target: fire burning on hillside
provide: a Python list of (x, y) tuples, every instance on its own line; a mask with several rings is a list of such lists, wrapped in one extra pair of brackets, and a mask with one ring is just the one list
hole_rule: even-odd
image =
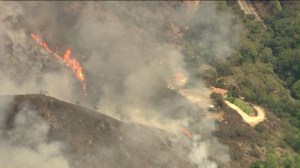
[(62, 61), (67, 67), (73, 71), (77, 79), (81, 82), (84, 94), (87, 96), (86, 86), (86, 82), (82, 68), (82, 67), (79, 62), (75, 59), (71, 58), (71, 49), (67, 49), (64, 55), (64, 57), (62, 57), (56, 53), (52, 52), (49, 48), (47, 44), (40, 39), (36, 34), (31, 34), (31, 37), (42, 47), (46, 50), (48, 54), (52, 54), (54, 57), (60, 61)]
[[(178, 153), (186, 154), (182, 158), (199, 168), (208, 167), (214, 168), (228, 161), (229, 157), (227, 147), (220, 144), (212, 134), (215, 129), (215, 122), (206, 116), (206, 108), (209, 104), (209, 93), (201, 80), (194, 75), (189, 73), (190, 66), (188, 57), (198, 58), (196, 64), (201, 63), (202, 52), (216, 54), (221, 54), (229, 52), (226, 44), (232, 40), (228, 40), (234, 18), (217, 14), (215, 10), (217, 6), (213, 3), (195, 1), (149, 2), (136, 2), (130, 3), (117, 1), (113, 2), (52, 2), (0, 2), (0, 36), (2, 40), (0, 47), (0, 77), (1, 81), (0, 94), (40, 94), (49, 93), (49, 98), (42, 95), (35, 95), (46, 99), (53, 97), (72, 104), (80, 110), (82, 106), (119, 120), (131, 124), (127, 127), (118, 127), (111, 123), (105, 124), (91, 113), (94, 123), (80, 116), (76, 117), (79, 113), (63, 108), (58, 109), (66, 114), (48, 117), (48, 110), (45, 116), (56, 122), (65, 123), (68, 119), (75, 124), (68, 125), (72, 135), (79, 125), (80, 133), (77, 140), (71, 136), (61, 136), (68, 139), (62, 143), (73, 143), (79, 153), (74, 157), (67, 150), (65, 156), (69, 161), (71, 168), (92, 167), (118, 167), (127, 168), (144, 167), (150, 159), (154, 162), (148, 166), (172, 168), (190, 167), (186, 165), (176, 164), (170, 160), (179, 160), (172, 155)], [(151, 137), (157, 137), (167, 143), (172, 142), (169, 153), (153, 148), (152, 144), (160, 146), (164, 144)], [(88, 136), (87, 148), (72, 141), (82, 143), (88, 132), (94, 136)], [(61, 130), (67, 135), (65, 124), (49, 130)], [(154, 130), (156, 135), (147, 136), (143, 133)], [(98, 140), (103, 138), (103, 146), (97, 145)], [(158, 161), (157, 156), (168, 163), (162, 164)], [(119, 162), (115, 164), (115, 158), (124, 158)], [(52, 103), (48, 105), (57, 109), (57, 104)], [(128, 151), (127, 145), (132, 145), (133, 150)], [(77, 57), (79, 53), (84, 53), (85, 57)], [(126, 144), (124, 149), (119, 147), (121, 143)], [(88, 155), (82, 155), (81, 151), (86, 151)], [(78, 158), (82, 158), (82, 162), (76, 162)], [(139, 130), (138, 134), (130, 129)], [(118, 133), (110, 135), (109, 131)], [(39, 104), (44, 106), (45, 101)], [(16, 159), (11, 159), (14, 164)], [(144, 130), (143, 125), (148, 126)], [(103, 135), (98, 132), (104, 131)]]

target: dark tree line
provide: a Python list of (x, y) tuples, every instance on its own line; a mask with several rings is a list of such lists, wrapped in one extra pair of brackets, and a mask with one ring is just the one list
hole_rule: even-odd
[[(228, 1), (227, 5), (224, 1), (219, 3), (218, 8), (221, 12), (231, 10), (237, 17), (233, 19), (233, 23), (244, 27), (240, 34), (239, 41), (240, 46), (237, 48), (230, 46), (234, 51), (230, 56), (225, 59), (221, 59), (215, 55), (209, 45), (197, 45), (201, 39), (201, 32), (203, 32), (204, 27), (192, 27), (190, 32), (186, 33), (185, 38), (182, 43), (183, 48), (182, 51), (185, 56), (185, 61), (190, 72), (196, 77), (202, 77), (208, 85), (226, 88), (237, 97), (240, 96), (244, 97), (247, 101), (261, 105), (267, 108), (278, 116), (282, 118), (282, 121), (287, 121), (294, 129), (287, 127), (283, 141), (293, 148), (295, 152), (300, 152), (300, 48), (300, 7), (299, 2), (291, 2), (281, 1), (271, 2), (272, 15), (264, 17), (266, 26), (255, 20), (255, 16), (245, 16), (236, 3)], [(268, 163), (268, 159), (264, 162), (255, 164), (265, 168)], [(220, 96), (214, 95), (212, 96), (221, 104)], [(204, 64), (210, 65), (209, 68), (202, 68)], [(236, 36), (233, 31), (230, 36)], [(270, 154), (270, 160), (275, 158)]]

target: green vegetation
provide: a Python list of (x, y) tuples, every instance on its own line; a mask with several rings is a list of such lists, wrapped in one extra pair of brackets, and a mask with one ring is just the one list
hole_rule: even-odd
[[(296, 1), (284, 1), (279, 0), (275, 1), (253, 2), (269, 4), (266, 9), (271, 11), (263, 17), (266, 26), (255, 20), (255, 16), (245, 16), (236, 2), (230, 1), (224, 2), (219, 2), (217, 8), (221, 14), (230, 11), (237, 16), (226, 22), (232, 22), (232, 30), (227, 32), (228, 46), (228, 50), (234, 51), (223, 60), (215, 51), (216, 46), (212, 43), (207, 42), (203, 40), (207, 29), (218, 35), (220, 29), (215, 24), (199, 25), (193, 26), (185, 35), (181, 45), (183, 46), (182, 53), (185, 55), (184, 60), (190, 73), (195, 77), (202, 77), (208, 85), (226, 88), (233, 97), (243, 96), (245, 101), (254, 103), (262, 106), (280, 117), (283, 124), (282, 132), (283, 138), (277, 140), (281, 144), (287, 144), (293, 151), (299, 155), (300, 149), (300, 12), (300, 3)], [(266, 160), (257, 162), (251, 165), (252, 168), (257, 167), (265, 168), (270, 167), (274, 168), (279, 167), (295, 167), (299, 164), (299, 158), (295, 158), (292, 154), (287, 157), (279, 157), (274, 152), (269, 154)], [(202, 70), (203, 63), (209, 65), (209, 69)], [(237, 37), (239, 47), (232, 45)], [(240, 106), (245, 106), (244, 102), (237, 101)]]
[(260, 133), (263, 133), (266, 129), (261, 123), (255, 126), (255, 130)]
[(300, 98), (300, 80), (299, 80), (295, 82), (292, 87), (293, 95), (294, 93), (295, 97)]
[(230, 102), (234, 104), (238, 107), (243, 111), (249, 115), (254, 113), (253, 109), (249, 104), (242, 100), (238, 98), (230, 97), (226, 97), (225, 99)]
[(218, 93), (213, 92), (210, 94), (210, 98), (215, 102), (217, 106), (222, 107), (224, 106), (224, 100), (222, 95)]
[(286, 154), (282, 156), (280, 156), (273, 151), (269, 151), (267, 154), (267, 156), (266, 160), (262, 161), (257, 161), (251, 164), (250, 167), (251, 168), (298, 168), (296, 165), (298, 161), (296, 159), (298, 158), (295, 158), (292, 156), (288, 154)]

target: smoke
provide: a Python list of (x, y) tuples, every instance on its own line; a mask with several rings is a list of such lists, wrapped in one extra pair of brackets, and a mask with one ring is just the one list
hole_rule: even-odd
[(197, 46), (201, 49), (200, 52), (205, 52), (209, 51), (213, 57), (216, 57), (220, 59), (223, 59), (231, 55), (239, 46), (239, 35), (242, 30), (242, 26), (237, 23), (237, 17), (228, 12), (221, 12), (217, 11), (217, 4), (212, 2), (201, 3), (201, 8), (196, 14), (192, 16), (192, 21), (189, 25), (190, 27), (189, 31), (186, 35), (186, 39), (192, 41)]
[(39, 167), (48, 168), (69, 168), (68, 162), (63, 156), (61, 152), (62, 144), (58, 142), (48, 142), (47, 138), (47, 134), (49, 129), (48, 123), (44, 121), (41, 117), (39, 117), (35, 111), (31, 110), (28, 106), (24, 105), (22, 109), (18, 111), (12, 123), (13, 127), (7, 130), (7, 113), (9, 109), (8, 107), (12, 102), (12, 98), (8, 98), (2, 96), (0, 106), (0, 123), (1, 127), (0, 134), (0, 167), (19, 168), (19, 167), (30, 168), (41, 168)]
[[(171, 90), (166, 87), (168, 82), (174, 78), (174, 74), (181, 73), (190, 78), (189, 73), (186, 71), (180, 44), (185, 34), (187, 39), (193, 39), (202, 50), (209, 50), (216, 57), (227, 57), (237, 45), (237, 40), (239, 29), (234, 23), (234, 17), (228, 13), (218, 14), (215, 2), (202, 1), (200, 6), (190, 2), (135, 2), (0, 2), (0, 39), (0, 56), (1, 74), (0, 94), (15, 94), (38, 93), (42, 89), (48, 91), (49, 95), (70, 102), (81, 100), (81, 105), (97, 108), (99, 112), (104, 113), (124, 121), (155, 127), (181, 136), (180, 127), (186, 128), (194, 134), (193, 143), (187, 144), (191, 161), (201, 167), (215, 167), (219, 164), (225, 163), (229, 160), (228, 149), (217, 141), (211, 134), (215, 129), (215, 122), (206, 116), (205, 109), (209, 104), (203, 101), (197, 105), (190, 102), (180, 95), (177, 90)], [(75, 80), (73, 74), (62, 65), (54, 60), (29, 37), (30, 33), (35, 33), (41, 36), (53, 51), (57, 47), (59, 52), (63, 52), (66, 48), (73, 48), (72, 57), (77, 58), (82, 65), (86, 74), (88, 97), (84, 98), (79, 82)], [(200, 80), (196, 80), (199, 84), (193, 89), (205, 90), (202, 99), (209, 99), (209, 93)], [(7, 145), (12, 142), (6, 140)], [(37, 151), (43, 153), (42, 149)], [(42, 129), (44, 134), (46, 129)]]
[(71, 92), (75, 90), (74, 85), (76, 82), (74, 78), (71, 73), (64, 71), (60, 71), (62, 72), (58, 72), (44, 73), (43, 76), (37, 79), (27, 79), (20, 83), (16, 82), (16, 80), (9, 77), (4, 74), (0, 74), (0, 79), (1, 77), (2, 82), (0, 86), (0, 93), (6, 95), (31, 94), (33, 93), (35, 94), (39, 94), (40, 92), (44, 92), (46, 91), (52, 96), (62, 100), (74, 102), (74, 94)]
[[(19, 2), (0, 2), (1, 17), (0, 32), (0, 40), (1, 38), (0, 47), (0, 69), (1, 67), (0, 76), (1, 81), (0, 88), (0, 94), (24, 94), (33, 93), (38, 94), (42, 90), (47, 91), (51, 96), (71, 102), (78, 100), (74, 98), (78, 84), (69, 70), (59, 63), (54, 60), (42, 49), (34, 45), (36, 45), (30, 38), (30, 32), (22, 22), (21, 18), (27, 15), (24, 7)], [(30, 27), (36, 27), (43, 23), (47, 24), (41, 20), (34, 21), (32, 19)], [(37, 7), (35, 3), (29, 3), (25, 5), (29, 5), (33, 8)], [(28, 17), (29, 21), (34, 17)], [(44, 11), (43, 14), (48, 13)], [(47, 18), (47, 16), (41, 15)]]

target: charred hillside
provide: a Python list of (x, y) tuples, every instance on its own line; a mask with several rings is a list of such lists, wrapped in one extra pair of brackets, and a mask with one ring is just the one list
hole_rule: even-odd
[[(202, 65), (213, 57), (225, 57), (231, 54), (231, 44), (236, 44), (234, 32), (239, 29), (235, 25), (235, 17), (228, 11), (226, 15), (220, 15), (217, 2), (158, 2), (124, 2), (120, 1), (110, 2), (94, 2), (0, 2), (0, 8), (3, 15), (0, 15), (0, 36), (3, 40), (0, 44), (0, 95), (17, 95), (9, 103), (0, 101), (0, 124), (4, 126), (0, 133), (0, 167), (11, 168), (30, 168), (109, 167), (181, 167), (214, 168), (219, 167), (230, 161), (229, 148), (221, 143), (212, 135), (216, 128), (215, 120), (208, 115), (206, 110), (209, 105), (209, 92), (199, 75), (203, 72)], [(195, 104), (181, 94), (178, 89), (188, 89), (193, 88), (201, 92), (201, 103)], [(43, 92), (60, 100), (41, 95), (27, 95)], [(78, 106), (76, 102), (85, 107), (91, 107), (98, 112)], [(200, 53), (204, 53), (206, 58), (202, 59)], [(194, 51), (195, 46), (201, 47)]]
[[(18, 127), (17, 123), (18, 117), (22, 113), (30, 116), (32, 112), (39, 117), (49, 126), (47, 132), (45, 140), (45, 145), (54, 142), (58, 142), (62, 144), (62, 154), (72, 168), (91, 167), (107, 167), (123, 168), (128, 167), (132, 168), (149, 167), (155, 167), (186, 168), (193, 167), (189, 162), (187, 157), (178, 140), (169, 133), (157, 129), (123, 122), (108, 116), (80, 106), (72, 104), (44, 95), (22, 95), (14, 96), (12, 101), (5, 110), (5, 114), (2, 118), (2, 128), (1, 133), (5, 138), (9, 138), (11, 132)], [(22, 145), (35, 151), (36, 145), (33, 143), (29, 145), (25, 141)], [(29, 124), (35, 124), (35, 120), (29, 118)], [(6, 99), (10, 96), (1, 96), (1, 99)], [(34, 131), (28, 131), (32, 133), (31, 137), (35, 136)]]

